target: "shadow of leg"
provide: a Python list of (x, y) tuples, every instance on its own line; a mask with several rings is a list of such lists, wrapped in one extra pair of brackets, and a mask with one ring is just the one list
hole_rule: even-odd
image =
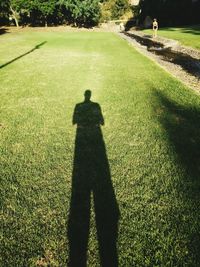
[(89, 233), (90, 215), (90, 190), (87, 186), (87, 184), (79, 183), (78, 180), (82, 178), (74, 176), (73, 179), (73, 187), (72, 192), (70, 212), (68, 224), (68, 236), (70, 248), (69, 261), (69, 267), (86, 267), (87, 261), (87, 250)]
[(118, 235), (118, 230), (119, 210), (114, 191), (111, 179), (110, 171), (104, 143), (102, 138), (96, 147), (96, 155), (94, 159), (96, 168), (95, 169), (93, 189), (94, 202), (96, 223), (98, 239), (101, 264), (102, 267), (118, 267), (117, 239)]
[(106, 191), (105, 190), (102, 194), (102, 191), (98, 191), (98, 193), (94, 192), (94, 198), (95, 212), (97, 231), (99, 246), (100, 258), (102, 267), (117, 267), (118, 265), (117, 241), (118, 229), (118, 211), (115, 204), (114, 203), (110, 196), (108, 196)]

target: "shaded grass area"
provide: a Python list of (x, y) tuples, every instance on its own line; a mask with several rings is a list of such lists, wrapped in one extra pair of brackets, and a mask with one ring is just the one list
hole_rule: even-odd
[[(1, 137), (0, 166), (3, 233), (1, 266), (32, 266), (48, 264), (52, 266), (65, 266), (69, 259), (69, 248), (80, 247), (79, 237), (74, 233), (72, 219), (77, 227), (82, 227), (85, 240), (82, 251), (87, 251), (86, 258), (89, 266), (99, 266), (106, 257), (98, 253), (106, 250), (106, 238), (109, 234), (106, 229), (115, 229), (111, 237), (118, 250), (113, 255), (110, 266), (200, 266), (199, 248), (200, 244), (200, 215), (199, 211), (200, 199), (200, 97), (195, 94), (135, 50), (123, 40), (111, 33), (35, 33), (13, 33), (1, 36), (0, 49), (0, 64), (5, 66), (0, 70), (0, 94), (1, 112), (0, 131)], [(82, 102), (85, 89), (92, 89), (92, 101), (100, 103), (105, 123), (94, 135), (94, 131), (76, 132), (76, 126), (72, 126), (73, 111), (76, 104)], [(77, 190), (80, 195), (82, 190), (86, 193), (86, 207), (83, 201), (73, 203)], [(46, 42), (43, 46), (27, 54), (37, 45)], [(109, 213), (109, 209), (116, 210), (115, 214)], [(72, 213), (73, 207), (76, 212)]]
[[(200, 49), (200, 25), (195, 25), (193, 26), (179, 27), (160, 28), (158, 31), (158, 35), (171, 39), (174, 39), (179, 41), (182, 45), (189, 46), (196, 49)], [(144, 32), (150, 33), (153, 31), (151, 30), (144, 30)]]
[(7, 29), (8, 28), (0, 27), (0, 35), (5, 34), (9, 32)]
[(45, 41), (37, 45), (32, 49), (21, 55), (5, 63), (1, 65), (0, 64), (0, 69), (5, 67), (10, 64), (11, 64), (16, 61), (23, 57), (28, 55), (29, 54), (33, 52), (37, 49), (38, 49), (47, 42), (45, 42)]

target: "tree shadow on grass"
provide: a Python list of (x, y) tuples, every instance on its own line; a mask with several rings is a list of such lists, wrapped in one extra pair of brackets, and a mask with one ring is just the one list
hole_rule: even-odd
[(192, 55), (187, 55), (181, 52), (174, 51), (173, 49), (169, 48), (160, 49), (159, 47), (157, 50), (156, 46), (152, 47), (148, 47), (149, 51), (153, 51), (156, 54), (163, 57), (162, 58), (162, 59), (168, 62), (171, 62), (177, 65), (179, 65), (187, 72), (193, 75), (199, 79), (200, 79), (200, 60), (191, 56)]
[(199, 79), (200, 79), (200, 60), (188, 55), (181, 53), (174, 52), (171, 48), (159, 51), (157, 51), (156, 54), (162, 55), (164, 60), (170, 62), (175, 63), (173, 64), (179, 65), (187, 72), (193, 75)]
[(189, 225), (184, 225), (180, 223), (178, 227), (182, 227), (184, 232), (188, 237), (187, 244), (188, 250), (193, 262), (193, 266), (200, 266), (200, 256), (199, 252), (200, 244), (200, 211), (199, 207), (200, 203), (200, 107), (188, 105), (184, 106), (176, 103), (167, 97), (161, 92), (157, 91), (155, 96), (159, 106), (159, 110), (163, 110), (159, 114), (159, 120), (167, 134), (169, 142), (172, 146), (177, 157), (177, 162), (184, 171), (183, 180), (180, 180), (177, 188), (180, 195), (184, 200), (184, 204), (190, 215), (190, 220)]
[(0, 35), (4, 34), (9, 33), (8, 29), (6, 28), (0, 28)]
[(162, 29), (164, 31), (171, 31), (184, 33), (188, 33), (196, 35), (200, 35), (200, 25), (192, 25), (194, 26), (181, 27), (177, 29), (175, 26), (175, 28), (169, 27), (164, 27), (160, 29), (162, 33)]
[(183, 33), (187, 33), (195, 35), (200, 35), (200, 30), (198, 31), (196, 30), (184, 29), (180, 31)]
[(5, 67), (10, 64), (27, 55), (33, 52), (37, 49), (38, 49), (46, 43), (48, 42), (45, 41), (37, 45), (32, 49), (25, 53), (7, 62), (1, 65), (0, 64), (0, 69)]
[(200, 25), (192, 25), (194, 26), (190, 26), (181, 28), (181, 32), (184, 33), (189, 33), (195, 35), (200, 35)]
[(70, 208), (70, 212), (68, 222), (68, 236), (70, 249), (69, 262), (70, 267), (87, 267), (87, 252), (90, 223), (91, 201), (91, 195), (93, 195), (97, 233), (101, 265), (103, 267), (118, 267), (117, 243), (119, 210), (112, 183), (111, 177), (104, 140), (100, 126), (104, 124), (104, 121), (99, 104), (90, 101), (91, 93), (88, 89), (85, 93), (85, 102), (76, 105), (73, 117), (73, 124), (77, 124), (75, 144), (74, 161), (72, 177), (72, 188)]

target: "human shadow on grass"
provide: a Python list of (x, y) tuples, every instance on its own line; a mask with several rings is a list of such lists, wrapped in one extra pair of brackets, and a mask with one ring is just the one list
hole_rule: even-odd
[(37, 45), (32, 49), (25, 53), (7, 62), (1, 65), (0, 64), (0, 69), (3, 68), (12, 63), (29, 54), (33, 52), (37, 49), (38, 49), (46, 43), (48, 42), (45, 41)]
[(186, 222), (178, 224), (183, 226), (184, 234), (188, 235), (187, 245), (189, 253), (188, 255), (192, 255), (194, 265), (190, 266), (200, 266), (200, 256), (199, 252), (200, 244), (200, 223), (199, 225), (200, 213), (199, 207), (200, 199), (200, 108), (198, 105), (194, 106), (188, 105), (186, 106), (178, 104), (166, 96), (161, 92), (156, 91), (156, 98), (159, 105), (159, 115), (156, 115), (167, 134), (169, 142), (174, 150), (177, 158), (177, 164), (179, 164), (184, 172), (183, 180), (180, 180), (176, 188), (183, 198), (188, 210), (191, 219), (188, 226)]
[(109, 165), (106, 153), (106, 150), (100, 125), (104, 125), (104, 121), (99, 103), (90, 102), (91, 91), (85, 90), (85, 101), (76, 105), (73, 116), (73, 124), (77, 124), (72, 180), (72, 188), (70, 208), (70, 212), (68, 222), (68, 235), (70, 252), (68, 266), (73, 267), (87, 267), (87, 253), (89, 233), (90, 223), (91, 201), (91, 195), (93, 194), (95, 216), (101, 265), (103, 267), (118, 267), (118, 261), (117, 244), (118, 228), (119, 210), (112, 183)]

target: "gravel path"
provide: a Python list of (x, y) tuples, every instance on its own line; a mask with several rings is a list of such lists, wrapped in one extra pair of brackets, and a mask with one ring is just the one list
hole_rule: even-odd
[(135, 49), (144, 55), (148, 57), (157, 63), (164, 69), (173, 76), (178, 79), (186, 85), (200, 94), (200, 80), (199, 78), (194, 76), (186, 71), (180, 66), (168, 61), (165, 61), (162, 57), (155, 54), (147, 50), (146, 46), (144, 46), (139, 43), (134, 39), (122, 33), (118, 33), (122, 38), (126, 40), (133, 45)]

